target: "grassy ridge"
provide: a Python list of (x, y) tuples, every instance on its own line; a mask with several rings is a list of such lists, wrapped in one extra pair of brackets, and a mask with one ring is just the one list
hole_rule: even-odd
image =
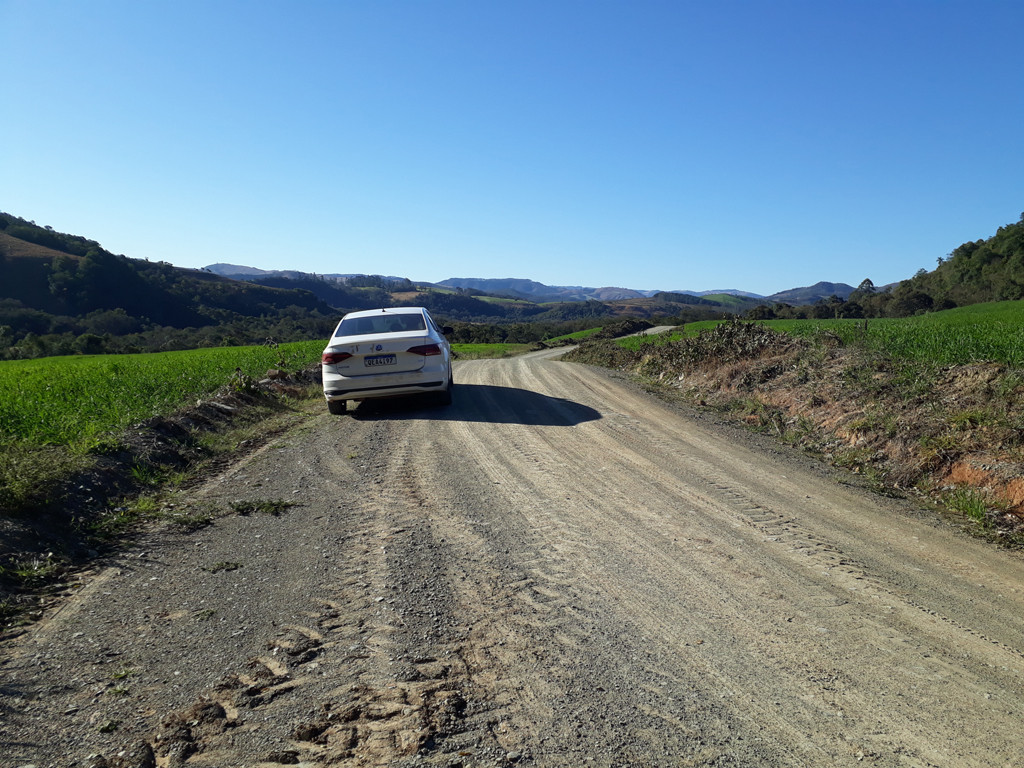
[[(845, 344), (856, 344), (900, 359), (944, 365), (955, 365), (986, 361), (998, 362), (1024, 369), (1024, 301), (1009, 301), (976, 305), (906, 318), (874, 319), (867, 321), (851, 319), (829, 320), (778, 320), (762, 321), (769, 327), (798, 336), (812, 336), (827, 332), (837, 335)], [(687, 324), (683, 331), (661, 336), (625, 338), (617, 342), (628, 349), (638, 349), (644, 344), (662, 344), (697, 335), (702, 331), (718, 325), (721, 320)]]
[(271, 367), (300, 368), (318, 360), (324, 342), (297, 342), (277, 347), (229, 347), (147, 354), (58, 357), (0, 363), (0, 443), (20, 442), (38, 445), (64, 445), (81, 452), (92, 448), (104, 435), (155, 415), (166, 413), (213, 392), (231, 381), (237, 370), (246, 377), (260, 377)]

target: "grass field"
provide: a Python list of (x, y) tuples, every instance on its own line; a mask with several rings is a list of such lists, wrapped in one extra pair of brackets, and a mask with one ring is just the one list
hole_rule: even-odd
[(627, 336), (616, 340), (617, 344), (626, 348), (635, 350), (646, 344), (662, 345), (685, 338), (696, 337), (701, 331), (710, 329), (724, 322), (716, 320), (687, 323), (679, 330), (660, 334)]
[(871, 319), (865, 328), (863, 320), (767, 321), (768, 326), (796, 335), (805, 335), (823, 330), (833, 332), (849, 345), (855, 343), (898, 358), (945, 365), (963, 364), (986, 361), (1000, 362), (1015, 367), (1024, 367), (1024, 301), (1010, 301), (974, 305), (901, 319)]
[(166, 413), (208, 395), (231, 381), (237, 370), (247, 377), (260, 377), (270, 368), (298, 369), (318, 360), (323, 347), (322, 340), (269, 347), (230, 347), (148, 354), (56, 357), (0, 363), (0, 443), (16, 441), (39, 445), (64, 445), (79, 451), (88, 451), (104, 435), (158, 414)]
[[(1024, 368), (1024, 300), (975, 305), (905, 318), (871, 319), (867, 321), (852, 319), (828, 320), (765, 320), (764, 325), (798, 336), (814, 336), (826, 331), (834, 334), (847, 344), (856, 344), (897, 358), (941, 365), (952, 365), (988, 361)], [(649, 337), (632, 337), (618, 340), (619, 345), (636, 350), (643, 344), (662, 344), (698, 335), (700, 331), (713, 327), (723, 321), (688, 323), (681, 332)]]

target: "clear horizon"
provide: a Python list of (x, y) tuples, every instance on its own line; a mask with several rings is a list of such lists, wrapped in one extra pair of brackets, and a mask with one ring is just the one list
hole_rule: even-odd
[(95, 240), (112, 252), (194, 268), (219, 262), (308, 272), (398, 275), (429, 282), (470, 275), (500, 278), (511, 273), (549, 285), (704, 291), (725, 285), (764, 296), (819, 281), (886, 284), (909, 278), (965, 242), (989, 237), (1024, 211), (1024, 154), (1018, 149), (1024, 102), (1017, 97), (1024, 60), (1024, 6), (1018, 3), (914, 0), (839, 4), (803, 0), (706, 3), (665, 1), (476, 3), (469, 0), (269, 3), (0, 0), (0, 48), (9, 118), (0, 122), (0, 210)]

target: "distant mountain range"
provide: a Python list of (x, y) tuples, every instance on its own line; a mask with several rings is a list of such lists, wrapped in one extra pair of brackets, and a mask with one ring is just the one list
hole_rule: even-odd
[[(266, 270), (246, 266), (223, 263), (216, 263), (203, 268), (206, 271), (226, 277), (237, 279), (244, 279), (250, 277), (277, 277), (296, 280), (308, 279), (314, 276), (332, 280), (343, 280), (349, 278), (366, 276), (365, 273), (333, 273), (329, 274), (311, 273), (292, 270)], [(377, 275), (385, 280), (404, 281), (404, 277)]]
[(865, 280), (862, 291), (844, 283), (822, 282), (765, 296), (735, 289), (699, 291), (638, 290), (620, 287), (553, 286), (526, 279), (451, 278), (440, 284), (362, 273), (320, 275), (296, 270), (266, 270), (224, 263), (197, 270), (113, 254), (85, 236), (59, 232), (0, 210), (0, 359), (20, 359), (56, 355), (121, 353), (304, 340), (325, 337), (344, 312), (393, 305), (421, 305), (461, 328), (463, 342), (490, 342), (510, 337), (505, 325), (539, 340), (546, 334), (595, 327), (616, 318), (670, 318), (683, 323), (733, 316), (753, 318), (902, 317), (991, 301), (1024, 300), (1024, 220), (1000, 228), (993, 237), (960, 245), (931, 272), (920, 271), (911, 279), (878, 287)]
[[(421, 285), (431, 285), (476, 291), (541, 303), (595, 300), (600, 301), (616, 301), (651, 297), (661, 293), (671, 293), (701, 297), (719, 295), (730, 295), (773, 303), (800, 305), (812, 304), (834, 295), (844, 300), (856, 289), (844, 283), (819, 282), (811, 286), (795, 288), (767, 296), (735, 289), (726, 289), (699, 291), (687, 290), (641, 290), (616, 287), (552, 286), (528, 279), (512, 278), (450, 278), (435, 284), (417, 283)], [(271, 277), (298, 280), (311, 278), (311, 274), (289, 270), (263, 270), (250, 267), (223, 263), (208, 265), (205, 270), (223, 276), (238, 279), (265, 278)], [(364, 276), (359, 274), (326, 274), (318, 276), (326, 279), (343, 281), (349, 278)], [(380, 276), (387, 280), (406, 280), (402, 277)]]

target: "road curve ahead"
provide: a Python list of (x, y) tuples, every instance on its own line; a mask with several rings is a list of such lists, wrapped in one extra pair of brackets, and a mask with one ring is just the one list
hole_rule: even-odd
[[(458, 363), (454, 406), (365, 403), (347, 417), (326, 415), (211, 482), (199, 495), (209, 500), (234, 498), (255, 477), (253, 496), (286, 496), (302, 503), (279, 519), (230, 517), (198, 535), (186, 554), (164, 558), (164, 569), (189, 568), (193, 548), (208, 562), (239, 561), (231, 606), (218, 606), (230, 630), (235, 609), (248, 623), (234, 656), (218, 657), (230, 680), (183, 682), (175, 706), (218, 701), (235, 727), (194, 736), (191, 762), (249, 766), (276, 749), (310, 765), (765, 766), (1020, 766), (1024, 743), (1024, 562), (963, 536), (902, 505), (839, 483), (812, 463), (658, 400), (612, 374), (538, 357)], [(132, 651), (139, 669), (161, 664), (158, 641)], [(128, 593), (112, 577), (103, 584), (108, 602)], [(150, 614), (162, 605), (154, 585), (147, 597)], [(190, 636), (200, 652), (218, 639)], [(32, 642), (61, 631), (56, 620)]]

